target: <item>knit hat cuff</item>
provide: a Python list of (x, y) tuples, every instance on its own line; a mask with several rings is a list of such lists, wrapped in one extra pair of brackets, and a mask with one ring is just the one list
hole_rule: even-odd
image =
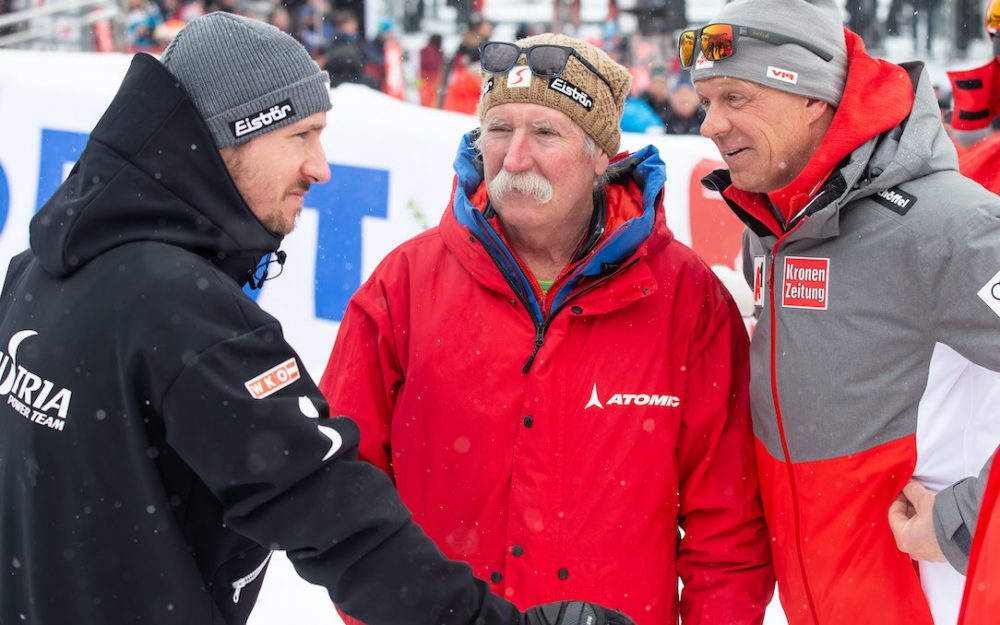
[(316, 113), (328, 111), (331, 107), (328, 76), (326, 72), (318, 72), (289, 85), (284, 86), (244, 104), (220, 113), (206, 120), (218, 148), (245, 143), (262, 134), (297, 122)]

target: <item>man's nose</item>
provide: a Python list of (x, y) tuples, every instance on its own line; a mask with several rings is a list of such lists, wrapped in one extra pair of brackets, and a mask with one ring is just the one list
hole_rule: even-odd
[(705, 118), (700, 127), (700, 132), (702, 136), (711, 139), (727, 132), (731, 129), (731, 125), (728, 119), (719, 109), (719, 107), (709, 107), (706, 111)]
[(534, 166), (534, 162), (530, 137), (528, 131), (517, 130), (512, 133), (511, 139), (504, 157), (503, 168), (510, 173), (519, 173), (531, 170)]
[(318, 143), (311, 152), (303, 165), (303, 174), (317, 183), (322, 184), (328, 182), (330, 178), (330, 169), (322, 146)]

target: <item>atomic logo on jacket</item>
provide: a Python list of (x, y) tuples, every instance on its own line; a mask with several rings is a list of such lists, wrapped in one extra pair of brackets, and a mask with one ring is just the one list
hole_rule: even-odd
[(616, 405), (625, 405), (666, 407), (671, 408), (680, 406), (680, 398), (674, 395), (660, 394), (626, 393), (615, 393), (603, 404), (600, 399), (596, 382), (593, 387), (590, 399), (584, 409), (588, 409), (594, 407), (605, 409), (605, 403), (609, 406)]

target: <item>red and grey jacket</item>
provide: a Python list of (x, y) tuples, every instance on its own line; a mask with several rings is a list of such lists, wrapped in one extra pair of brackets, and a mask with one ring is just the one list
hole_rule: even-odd
[[(730, 297), (707, 266), (688, 248), (673, 240), (662, 211), (663, 163), (652, 146), (611, 165), (603, 235), (583, 258), (567, 267), (544, 296), (508, 245), (486, 207), (486, 192), (468, 136), (459, 150), (452, 201), (439, 226), (407, 242), (389, 254), (351, 300), (320, 387), (336, 410), (353, 417), (362, 429), (361, 455), (391, 475), (414, 518), (448, 555), (467, 561), (495, 592), (522, 606), (574, 596), (622, 609), (641, 625), (684, 623), (760, 623), (774, 586), (759, 496), (747, 399), (746, 332)], [(685, 585), (678, 600), (678, 579)]]
[(987, 477), (981, 474), (980, 481), (984, 491), (968, 565), (968, 573), (959, 625), (987, 625), (996, 621), (996, 616), (1000, 611), (1000, 513), (997, 509), (997, 502), (1000, 497), (1000, 465), (994, 463)]
[[(860, 39), (848, 31), (849, 73), (843, 98), (825, 140), (799, 177), (783, 189), (764, 197), (732, 188), (727, 171), (714, 172), (703, 182), (719, 191), (748, 227), (744, 239), (744, 270), (754, 290), (757, 321), (751, 348), (751, 399), (762, 489), (782, 604), (792, 625), (840, 625), (846, 623), (913, 625), (956, 622), (963, 578), (954, 568), (963, 569), (978, 503), (974, 479), (1000, 439), (1000, 279), (1000, 199), (958, 173), (955, 150), (944, 131), (928, 78), (919, 66), (901, 67), (867, 56)], [(935, 506), (936, 531), (951, 564), (920, 564), (919, 573), (907, 555), (897, 549), (887, 521), (887, 509), (912, 475), (938, 494)]]

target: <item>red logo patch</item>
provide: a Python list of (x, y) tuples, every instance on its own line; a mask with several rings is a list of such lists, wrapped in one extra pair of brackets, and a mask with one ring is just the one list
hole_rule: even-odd
[(792, 84), (797, 84), (798, 76), (797, 72), (795, 72), (772, 66), (768, 66), (767, 71), (767, 76), (771, 78)]
[(831, 261), (827, 258), (816, 258), (794, 257), (785, 257), (782, 291), (782, 306), (788, 308), (796, 308), (824, 310), (828, 309), (829, 267)]
[(754, 282), (753, 286), (754, 306), (758, 308), (763, 307), (765, 283), (766, 279), (765, 275), (766, 269), (766, 260), (765, 256), (753, 256), (754, 270)]
[(284, 362), (264, 372), (245, 383), (245, 387), (254, 399), (262, 399), (293, 383), (301, 377), (295, 358), (290, 358)]

